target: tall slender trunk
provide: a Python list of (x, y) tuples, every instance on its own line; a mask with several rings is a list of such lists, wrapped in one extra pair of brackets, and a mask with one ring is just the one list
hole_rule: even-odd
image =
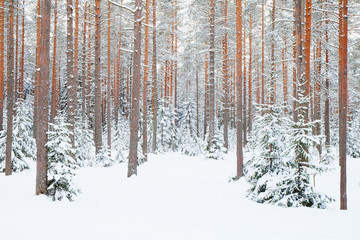
[(41, 12), (41, 6), (40, 1), (42, 0), (38, 0), (37, 7), (37, 34), (36, 61), (35, 66), (36, 64), (35, 77), (35, 89), (34, 108), (34, 113), (33, 134), (36, 139), (37, 139), (36, 133), (37, 134), (38, 123), (39, 121), (37, 120), (38, 114), (38, 108), (39, 88), (39, 81), (40, 73), (39, 69), (40, 55), (39, 53), (40, 49), (40, 43), (41, 39), (40, 38)]
[(111, 155), (111, 100), (110, 102), (111, 94), (110, 92), (111, 88), (111, 40), (111, 33), (110, 29), (111, 23), (111, 11), (110, 2), (108, 2), (108, 38), (108, 42), (107, 46), (108, 54), (107, 74), (107, 88), (106, 93), (107, 111), (106, 109), (107, 115), (107, 146), (109, 151), (109, 155)]
[(0, 0), (0, 131), (3, 130), (3, 118), (4, 110), (3, 112), (4, 105), (4, 95), (5, 97), (4, 90), (4, 81), (5, 83), (4, 74), (4, 40), (5, 20), (5, 0)]
[(247, 96), (246, 83), (247, 79), (246, 78), (247, 73), (246, 64), (246, 31), (244, 27), (243, 32), (244, 32), (243, 45), (243, 70), (244, 68), (243, 75), (243, 81), (242, 79), (243, 85), (243, 104), (242, 102), (243, 108), (243, 146), (247, 145), (246, 144), (247, 138), (247, 128), (246, 103), (246, 94)]
[(14, 75), (14, 1), (10, 0), (9, 4), (8, 21), (9, 27), (8, 31), (7, 48), (7, 122), (6, 139), (5, 174), (7, 176), (12, 174), (12, 147), (13, 115), (14, 93), (14, 80), (15, 82)]
[(81, 85), (81, 95), (82, 99), (81, 103), (82, 115), (81, 113), (82, 119), (82, 121), (85, 121), (86, 113), (86, 90), (85, 92), (86, 86), (86, 55), (87, 55), (86, 51), (86, 47), (87, 27), (87, 19), (88, 3), (85, 3), (84, 16), (83, 36), (82, 55), (82, 66)]
[(67, 44), (67, 92), (68, 96), (67, 100), (68, 112), (68, 117), (69, 129), (72, 134), (70, 137), (72, 146), (75, 147), (74, 132), (75, 120), (77, 108), (77, 85), (74, 73), (74, 57), (73, 52), (74, 54), (73, 37), (73, 0), (67, 0), (67, 40), (66, 38)]
[(115, 126), (117, 130), (118, 125), (119, 113), (121, 98), (121, 64), (121, 59), (122, 33), (121, 17), (120, 15), (120, 19), (119, 36), (117, 61), (116, 80), (115, 88), (114, 105), (114, 112)]
[(339, 87), (339, 152), (340, 176), (340, 209), (345, 210), (347, 209), (347, 193), (346, 188), (347, 184), (346, 173), (346, 152), (347, 124), (347, 115), (348, 99), (347, 68), (348, 34), (348, 0), (340, 0), (339, 5)]
[[(297, 101), (296, 103), (297, 95), (297, 58), (296, 51), (297, 47), (296, 36), (296, 22), (294, 22), (293, 39), (294, 37), (293, 50), (293, 90), (293, 100), (292, 104), (293, 110), (293, 121), (296, 122), (297, 122)], [(294, 6), (294, 20), (296, 16), (295, 13), (295, 4)]]
[(152, 75), (153, 73), (152, 80), (152, 99), (153, 119), (153, 138), (152, 149), (153, 153), (156, 153), (157, 133), (157, 111), (158, 105), (157, 100), (158, 96), (157, 85), (157, 56), (156, 33), (157, 35), (156, 28), (156, 0), (152, 0), (153, 14), (153, 45), (152, 66)]
[(211, 0), (210, 3), (210, 40), (209, 61), (209, 138), (208, 140), (209, 144), (209, 148), (213, 143), (213, 142), (215, 134), (215, 0)]
[(95, 59), (95, 110), (94, 108), (95, 114), (94, 112), (95, 120), (95, 129), (94, 134), (95, 142), (96, 154), (99, 152), (102, 147), (102, 130), (101, 107), (101, 88), (100, 71), (100, 67), (101, 61), (100, 63), (101, 45), (101, 39), (100, 9), (100, 4), (101, 0), (96, 0), (95, 3)]
[(142, 0), (135, 0), (134, 27), (134, 41), (133, 64), (133, 73), (132, 94), (132, 98), (130, 128), (130, 147), (129, 152), (128, 173), (127, 177), (131, 177), (133, 175), (137, 175), (137, 161), (138, 141), (139, 119), (139, 98), (140, 94), (141, 66), (141, 22), (140, 20), (142, 15), (141, 10)]
[(224, 25), (225, 31), (223, 41), (223, 66), (224, 78), (223, 85), (224, 95), (223, 100), (224, 108), (223, 112), (224, 130), (224, 147), (225, 147), (227, 151), (229, 147), (228, 136), (229, 114), (229, 86), (228, 65), (228, 37), (227, 30), (226, 30), (228, 26), (228, 0), (225, 0), (224, 5)]
[(51, 111), (50, 122), (54, 123), (54, 119), (57, 113), (56, 111), (57, 99), (57, 93), (56, 89), (57, 87), (56, 78), (57, 80), (56, 71), (56, 61), (57, 41), (57, 0), (55, 0), (54, 19), (54, 29), (53, 48), (53, 59), (52, 74), (52, 78), (51, 105)]
[[(316, 40), (316, 45), (315, 52), (316, 50), (315, 59), (315, 63), (316, 69), (315, 67), (316, 74), (315, 74), (314, 93), (314, 100), (313, 98), (314, 105), (314, 109), (315, 130), (314, 134), (316, 135), (320, 135), (321, 133), (321, 127), (320, 123), (321, 117), (320, 100), (321, 86), (321, 65), (322, 53), (321, 38), (319, 35)], [(317, 148), (319, 153), (321, 154), (321, 144), (317, 144), (316, 146)], [(321, 23), (317, 23), (317, 32), (320, 32), (321, 27)], [(320, 0), (320, 4), (322, 4), (322, 1)]]
[[(311, 22), (312, 4), (312, 0), (306, 0), (306, 4), (305, 23), (305, 71), (306, 91), (306, 96), (310, 97), (310, 78), (311, 54)], [(305, 122), (309, 121), (309, 104), (308, 102), (306, 106), (308, 110), (305, 113)]]
[[(325, 92), (324, 96), (325, 100), (324, 107), (324, 125), (325, 139), (325, 143), (326, 147), (330, 147), (330, 109), (329, 90), (329, 55), (328, 48), (325, 48)], [(327, 21), (326, 20), (327, 27), (326, 25), (325, 38), (326, 45), (328, 45), (329, 39), (328, 30), (328, 26), (329, 22)], [(328, 16), (327, 12), (325, 16), (328, 20)], [(327, 4), (327, 0), (326, 0), (326, 4)]]
[(90, 105), (91, 81), (91, 25), (90, 8), (90, 4), (88, 10), (89, 11), (88, 22), (88, 44), (87, 65), (87, 80), (86, 99), (86, 113), (88, 121), (90, 121)]
[(200, 136), (199, 127), (199, 78), (198, 63), (196, 63), (196, 136), (198, 137)]
[(50, 59), (50, 22), (51, 2), (48, 0), (41, 0), (41, 30), (40, 34), (41, 40), (39, 52), (40, 58), (39, 64), (40, 70), (39, 82), (40, 84), (39, 89), (38, 116), (37, 143), (37, 163), (36, 186), (36, 195), (43, 194), (47, 194), (47, 167), (48, 169), (47, 160), (47, 149), (45, 145), (47, 142), (48, 137), (47, 136), (48, 127), (49, 107), (48, 103), (49, 101), (49, 77), (50, 69), (49, 65)]
[[(74, 84), (77, 86), (78, 85), (78, 66), (79, 40), (79, 0), (75, 0), (75, 20), (74, 43), (74, 58), (73, 62), (74, 80)], [(77, 102), (77, 97), (76, 99), (76, 104)], [(77, 104), (76, 107), (74, 108), (77, 108)], [(78, 88), (76, 86), (76, 89)], [(73, 7), (74, 9), (74, 6)]]
[(248, 65), (249, 69), (248, 78), (248, 101), (248, 123), (249, 133), (252, 129), (252, 117), (253, 119), (252, 112), (252, 14), (250, 14), (249, 25), (249, 60)]
[(20, 68), (20, 72), (19, 89), (19, 95), (20, 99), (23, 99), (24, 97), (24, 63), (25, 45), (25, 5), (24, 0), (22, 2), (23, 9), (22, 10), (22, 24), (21, 43), (21, 53)]
[(143, 160), (147, 161), (147, 147), (148, 149), (147, 142), (147, 96), (148, 68), (149, 60), (148, 62), (149, 56), (148, 58), (149, 50), (149, 26), (148, 28), (149, 22), (149, 13), (150, 0), (146, 0), (145, 17), (145, 39), (144, 60), (144, 69), (143, 90), (143, 120), (142, 118), (143, 126), (143, 139), (142, 151), (145, 159)]
[(14, 83), (15, 81), (14, 94), (14, 102), (17, 102), (18, 92), (18, 52), (19, 46), (18, 42), (19, 38), (19, 1), (16, 1), (16, 29), (15, 36), (16, 34), (15, 41), (15, 78)]
[(242, 64), (242, 11), (241, 0), (236, 0), (236, 87), (237, 91), (236, 98), (237, 107), (236, 116), (237, 144), (236, 150), (237, 160), (237, 173), (236, 178), (238, 179), (243, 176), (243, 155), (242, 122)]
[[(204, 133), (204, 139), (206, 138), (208, 122), (208, 104), (209, 106), (208, 96), (209, 92), (208, 91), (208, 58), (206, 53), (205, 55), (205, 66), (204, 75), (205, 73), (204, 79), (205, 83), (204, 84), (204, 125), (203, 129)], [(207, 47), (207, 44), (206, 45)]]
[(269, 100), (271, 101), (269, 101), (271, 105), (275, 104), (275, 70), (276, 72), (275, 65), (275, 22), (275, 10), (276, 2), (277, 1), (273, 0), (272, 13), (272, 26), (271, 49), (271, 68), (270, 75), (269, 94), (270, 92)]

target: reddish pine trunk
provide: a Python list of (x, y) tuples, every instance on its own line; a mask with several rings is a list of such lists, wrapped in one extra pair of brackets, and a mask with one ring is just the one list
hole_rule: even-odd
[(100, 68), (100, 60), (101, 48), (100, 43), (101, 45), (101, 38), (100, 40), (101, 35), (100, 14), (100, 4), (101, 0), (96, 0), (95, 4), (95, 107), (94, 112), (95, 110), (94, 116), (95, 114), (95, 134), (94, 139), (95, 137), (95, 142), (96, 154), (99, 152), (102, 147), (102, 129), (101, 108), (101, 91)]
[(248, 62), (249, 67), (248, 86), (249, 93), (248, 106), (248, 123), (249, 133), (252, 129), (252, 16), (250, 13), (249, 32), (250, 30), (249, 37), (249, 64)]
[(143, 126), (143, 141), (142, 150), (144, 157), (144, 161), (147, 161), (147, 147), (148, 149), (147, 142), (147, 94), (148, 74), (148, 62), (149, 56), (148, 58), (149, 50), (149, 26), (148, 28), (149, 22), (149, 9), (150, 1), (146, 0), (145, 17), (145, 39), (144, 60), (144, 69), (143, 90), (143, 120), (142, 118)]
[(111, 56), (110, 36), (111, 32), (110, 30), (111, 22), (111, 12), (110, 2), (108, 2), (108, 49), (108, 56), (107, 75), (107, 89), (106, 93), (107, 111), (106, 109), (107, 115), (107, 141), (109, 152), (110, 156), (111, 154), (111, 106), (110, 98), (111, 96), (110, 90), (111, 88)]
[(6, 149), (5, 170), (5, 175), (7, 176), (12, 174), (12, 141), (13, 115), (14, 93), (14, 80), (15, 82), (14, 75), (14, 1), (10, 0), (9, 4), (8, 21), (9, 26), (7, 44), (7, 52), (8, 56), (7, 57), (7, 122), (6, 145)]
[(130, 128), (130, 147), (129, 152), (128, 173), (128, 177), (130, 177), (137, 174), (138, 141), (139, 115), (139, 99), (140, 95), (141, 65), (141, 14), (141, 10), (142, 0), (136, 0), (135, 3), (134, 26), (134, 41), (133, 64), (133, 73), (132, 94), (132, 98)]
[(241, 34), (242, 28), (242, 11), (241, 0), (236, 0), (236, 80), (237, 78), (236, 85), (237, 93), (236, 98), (237, 108), (236, 115), (237, 143), (236, 153), (237, 157), (237, 171), (236, 180), (243, 176), (243, 155), (242, 123), (242, 32)]
[(152, 150), (154, 154), (156, 152), (157, 134), (157, 110), (158, 106), (157, 101), (158, 96), (157, 85), (157, 59), (156, 30), (156, 0), (153, 0), (152, 4), (153, 10), (153, 48), (152, 69), (153, 73), (152, 86), (152, 99), (153, 119), (153, 137)]
[(22, 4), (23, 5), (22, 18), (22, 24), (21, 49), (21, 53), (20, 70), (20, 74), (19, 91), (19, 95), (20, 99), (23, 99), (24, 97), (23, 93), (24, 89), (24, 63), (25, 45), (25, 9), (24, 0)]
[(261, 104), (265, 104), (265, 71), (264, 73), (265, 67), (265, 50), (264, 44), (265, 46), (264, 31), (265, 26), (264, 23), (264, 17), (265, 19), (264, 10), (264, 0), (263, 0), (262, 5), (262, 27), (261, 42), (262, 60), (261, 78)]
[(5, 4), (5, 0), (0, 0), (0, 130), (3, 130), (3, 118), (4, 110), (3, 112), (4, 105), (3, 107), (4, 101), (4, 81), (5, 83), (4, 74), (4, 39), (5, 19), (5, 12), (4, 8)]
[[(310, 58), (311, 46), (311, 20), (312, 4), (312, 0), (306, 0), (306, 7), (305, 28), (305, 71), (306, 91), (306, 96), (310, 96), (310, 67), (311, 61), (310, 63), (311, 56)], [(309, 104), (306, 105), (307, 108), (305, 117), (305, 121), (309, 121)]]
[[(223, 88), (224, 95), (223, 100), (224, 108), (223, 112), (224, 130), (224, 147), (225, 147), (227, 151), (229, 146), (228, 140), (228, 136), (229, 114), (229, 86), (228, 65), (228, 35), (226, 29), (225, 31), (223, 41), (223, 71), (224, 75)], [(224, 4), (224, 28), (227, 29), (228, 25), (228, 18), (227, 20), (228, 12), (228, 0), (225, 0)]]
[(84, 17), (83, 36), (83, 43), (82, 50), (83, 54), (82, 59), (82, 69), (81, 84), (82, 100), (81, 104), (82, 110), (82, 114), (83, 121), (85, 121), (86, 109), (86, 95), (85, 91), (86, 87), (86, 54), (87, 56), (86, 50), (86, 46), (87, 20), (88, 22), (87, 17), (88, 4), (86, 3), (85, 2)]
[(57, 41), (57, 0), (55, 0), (54, 20), (54, 30), (53, 57), (52, 76), (52, 82), (51, 101), (51, 113), (50, 122), (54, 123), (54, 119), (57, 113), (56, 111), (58, 110), (56, 109), (57, 103), (57, 93), (56, 89), (57, 87), (56, 78), (57, 80), (56, 71), (56, 61)]
[(210, 3), (210, 40), (209, 61), (209, 110), (208, 108), (209, 116), (209, 140), (208, 138), (209, 147), (213, 144), (213, 140), (215, 135), (215, 0), (211, 0)]
[(34, 108), (34, 119), (33, 134), (36, 139), (37, 139), (36, 133), (37, 135), (38, 121), (37, 119), (38, 115), (38, 108), (39, 88), (39, 80), (40, 74), (39, 69), (40, 53), (39, 55), (40, 45), (40, 32), (41, 16), (40, 18), (41, 13), (40, 10), (41, 12), (40, 0), (38, 0), (37, 7), (37, 33), (36, 62), (35, 79), (35, 89)]
[(340, 175), (340, 209), (345, 210), (347, 209), (347, 194), (346, 187), (347, 183), (346, 174), (346, 154), (347, 122), (348, 93), (347, 74), (347, 58), (348, 36), (348, 0), (340, 0), (339, 5), (339, 71), (339, 153)]
[(50, 17), (51, 5), (50, 1), (45, 0), (41, 0), (41, 27), (40, 36), (41, 40), (39, 52), (40, 58), (39, 64), (40, 70), (39, 82), (40, 84), (39, 88), (38, 117), (37, 142), (37, 164), (36, 187), (36, 195), (43, 194), (47, 194), (47, 149), (44, 145), (47, 143), (48, 119), (49, 105), (48, 107), (49, 97), (49, 78), (50, 46)]

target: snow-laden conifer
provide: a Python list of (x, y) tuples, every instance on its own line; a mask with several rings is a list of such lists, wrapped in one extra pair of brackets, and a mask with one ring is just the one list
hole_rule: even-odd
[(196, 156), (202, 153), (202, 144), (201, 139), (197, 136), (196, 127), (196, 116), (195, 112), (194, 103), (190, 101), (188, 101), (184, 103), (184, 107), (182, 117), (180, 123), (180, 149), (183, 154), (191, 156)]
[(94, 164), (95, 156), (94, 158), (95, 147), (93, 137), (93, 132), (89, 127), (87, 121), (82, 121), (78, 120), (75, 124), (75, 157), (76, 163), (80, 166), (91, 166)]
[(357, 110), (353, 116), (352, 119), (351, 123), (349, 124), (347, 140), (347, 153), (353, 157), (355, 158), (359, 158), (360, 156), (360, 110)]
[(175, 112), (171, 104), (170, 104), (165, 101), (163, 101), (158, 112), (158, 132), (157, 137), (158, 141), (157, 148), (158, 152), (163, 152), (176, 151), (178, 147), (177, 126), (176, 128), (175, 121)]
[(75, 174), (75, 169), (77, 168), (77, 164), (74, 158), (75, 152), (71, 145), (70, 135), (71, 133), (68, 129), (68, 125), (65, 121), (64, 116), (58, 115), (54, 120), (54, 124), (50, 124), (50, 130), (48, 133), (48, 141), (46, 145), (48, 152), (48, 194), (54, 201), (59, 200), (67, 199), (71, 202), (80, 192), (80, 191), (73, 181)]

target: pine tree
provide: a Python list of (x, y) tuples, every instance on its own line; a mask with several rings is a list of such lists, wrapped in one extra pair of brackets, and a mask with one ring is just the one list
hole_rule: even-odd
[(224, 140), (222, 135), (223, 131), (220, 126), (220, 124), (216, 120), (214, 137), (211, 143), (207, 144), (206, 149), (206, 157), (210, 159), (221, 160), (224, 158), (224, 154), (228, 151), (227, 150), (224, 146)]
[(107, 147), (103, 147), (96, 156), (95, 159), (95, 166), (106, 167), (110, 167), (114, 165), (115, 164), (114, 160), (110, 157), (109, 151)]
[(71, 201), (81, 192), (74, 183), (73, 180), (77, 166), (75, 159), (73, 157), (75, 153), (72, 147), (70, 135), (72, 134), (68, 128), (69, 125), (66, 123), (64, 117), (60, 115), (54, 118), (55, 124), (51, 124), (50, 127), (51, 130), (48, 133), (48, 141), (46, 145), (48, 154), (48, 194), (52, 199), (54, 201), (58, 200), (62, 200), (66, 198)]

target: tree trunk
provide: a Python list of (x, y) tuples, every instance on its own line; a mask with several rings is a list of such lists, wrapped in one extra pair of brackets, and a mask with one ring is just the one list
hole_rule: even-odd
[[(327, 148), (330, 146), (330, 109), (329, 90), (329, 55), (328, 48), (325, 48), (325, 92), (324, 96), (325, 100), (324, 109), (324, 124), (325, 140), (325, 144)], [(327, 26), (326, 28), (325, 37), (326, 45), (328, 45), (329, 39)], [(326, 19), (328, 19), (328, 15), (326, 12)], [(326, 21), (326, 24), (328, 24), (328, 21)], [(327, 2), (327, 0), (326, 0), (326, 4)]]
[(265, 52), (264, 48), (265, 50), (264, 44), (265, 46), (264, 31), (265, 26), (264, 21), (265, 16), (264, 13), (264, 0), (262, 0), (262, 26), (261, 42), (262, 60), (261, 78), (261, 104), (265, 104), (265, 70)]
[(87, 113), (86, 114), (89, 122), (90, 120), (90, 107), (91, 101), (90, 103), (91, 83), (91, 25), (90, 8), (90, 4), (88, 10), (89, 12), (88, 21), (88, 46), (87, 63), (88, 61), (87, 68), (87, 81), (86, 100), (86, 109)]
[[(79, 0), (75, 0), (75, 22), (74, 41), (74, 58), (73, 62), (74, 80), (74, 85), (76, 85), (76, 89), (77, 89), (78, 81), (78, 57), (79, 49), (78, 51), (79, 45)], [(77, 103), (77, 96), (76, 94), (76, 98), (75, 102)], [(77, 104), (75, 105), (75, 109), (77, 108)], [(72, 1), (74, 0), (70, 0)]]
[(271, 47), (271, 68), (270, 77), (269, 94), (270, 92), (269, 100), (271, 101), (269, 101), (271, 105), (275, 104), (275, 70), (276, 72), (275, 65), (275, 35), (274, 37), (275, 31), (275, 10), (276, 2), (277, 1), (273, 0), (272, 13), (272, 28)]
[(229, 85), (228, 64), (228, 37), (227, 30), (226, 30), (228, 26), (228, 0), (225, 0), (224, 5), (224, 28), (225, 30), (223, 42), (223, 64), (224, 80), (223, 85), (224, 95), (223, 100), (224, 108), (223, 112), (224, 130), (224, 146), (226, 149), (226, 151), (228, 151), (229, 145), (228, 133), (229, 123)]
[(236, 96), (237, 108), (236, 115), (237, 145), (236, 149), (237, 161), (237, 171), (236, 180), (243, 176), (243, 155), (242, 122), (242, 11), (241, 0), (236, 0), (236, 80), (236, 86), (237, 92)]
[(4, 105), (4, 96), (5, 98), (4, 89), (5, 82), (4, 75), (4, 40), (5, 20), (5, 2), (4, 0), (0, 0), (0, 131), (3, 130), (3, 119), (4, 109), (3, 111)]
[(100, 71), (100, 67), (101, 41), (100, 36), (101, 38), (100, 11), (100, 4), (101, 0), (96, 0), (95, 13), (95, 111), (94, 115), (95, 117), (95, 129), (94, 134), (95, 142), (96, 154), (99, 153), (99, 152), (102, 147), (102, 132), (101, 105), (101, 88)]
[(73, 43), (73, 0), (67, 0), (67, 92), (68, 96), (67, 101), (68, 111), (68, 115), (69, 131), (73, 134), (70, 137), (72, 146), (75, 147), (74, 134), (75, 119), (76, 115), (77, 105), (77, 85), (75, 77), (74, 68), (74, 59), (73, 50), (74, 52)]
[(50, 58), (50, 21), (51, 1), (47, 0), (41, 0), (41, 29), (40, 36), (41, 40), (39, 52), (40, 58), (39, 65), (40, 69), (39, 88), (38, 117), (37, 140), (37, 164), (36, 187), (36, 195), (43, 194), (47, 194), (47, 170), (48, 166), (47, 159), (47, 149), (45, 145), (48, 139), (47, 133), (48, 129), (49, 105), (48, 107), (49, 97), (49, 74), (50, 70), (49, 66)]
[(111, 95), (110, 91), (111, 89), (111, 44), (110, 38), (111, 34), (110, 28), (111, 24), (111, 12), (110, 2), (108, 2), (108, 47), (108, 55), (107, 74), (107, 89), (106, 93), (107, 109), (107, 143), (110, 156), (111, 156), (111, 103), (110, 99)]
[[(208, 58), (206, 53), (205, 55), (205, 71), (204, 69), (205, 74), (204, 78), (205, 82), (204, 87), (204, 125), (203, 129), (204, 133), (204, 139), (206, 138), (208, 122), (208, 107), (209, 103), (208, 98), (209, 91), (208, 90)], [(207, 47), (207, 44), (206, 45)]]
[(247, 145), (246, 144), (247, 138), (247, 128), (246, 103), (246, 94), (247, 96), (246, 89), (246, 77), (247, 73), (246, 64), (246, 32), (244, 28), (243, 48), (243, 70), (244, 68), (242, 83), (243, 81), (243, 104), (242, 102), (243, 108), (243, 146)]
[(16, 26), (15, 49), (15, 77), (14, 84), (15, 82), (14, 95), (14, 100), (15, 104), (17, 102), (18, 92), (18, 51), (19, 43), (18, 45), (19, 33), (19, 1), (16, 1)]
[(215, 0), (211, 0), (210, 3), (210, 40), (209, 61), (209, 115), (209, 138), (208, 140), (209, 146), (210, 148), (213, 143), (213, 142), (215, 134)]
[(139, 119), (139, 99), (140, 95), (141, 65), (141, 22), (140, 20), (142, 15), (141, 10), (142, 0), (136, 0), (135, 3), (134, 26), (134, 40), (133, 63), (133, 72), (132, 95), (132, 100), (130, 122), (130, 145), (129, 154), (128, 173), (128, 177), (131, 177), (133, 175), (137, 175), (137, 161), (138, 141)]
[(158, 96), (157, 85), (157, 56), (156, 33), (157, 35), (156, 28), (156, 0), (153, 0), (152, 4), (153, 10), (153, 47), (152, 68), (152, 74), (153, 72), (152, 81), (152, 92), (152, 99), (153, 119), (153, 138), (152, 149), (153, 153), (156, 153), (157, 133), (157, 110), (158, 106), (157, 100)]
[(347, 80), (347, 66), (348, 32), (348, 0), (340, 0), (339, 5), (339, 87), (339, 152), (340, 176), (340, 210), (347, 210), (347, 194), (346, 187), (347, 183), (346, 174), (346, 152), (347, 124), (348, 87)]
[[(312, 4), (312, 0), (306, 0), (306, 7), (305, 28), (305, 71), (306, 91), (306, 96), (310, 97), (310, 70), (311, 58), (310, 54), (311, 50), (311, 20)], [(307, 103), (306, 108), (307, 106), (307, 110), (305, 114), (305, 122), (309, 121), (309, 103)]]
[(7, 44), (7, 103), (7, 122), (6, 145), (6, 149), (5, 170), (5, 175), (7, 176), (12, 174), (12, 141), (13, 115), (14, 93), (14, 1), (10, 0), (9, 4), (8, 21), (9, 26)]
[[(86, 86), (86, 54), (87, 56), (86, 50), (86, 46), (87, 28), (87, 24), (88, 18), (87, 20), (88, 3), (85, 3), (84, 16), (83, 36), (83, 40), (82, 53), (83, 53), (82, 58), (82, 67), (81, 86), (81, 93), (82, 99), (81, 104), (82, 112), (81, 117), (82, 115), (82, 121), (86, 122), (85, 121), (86, 111), (86, 90), (85, 92)], [(90, 40), (91, 39), (87, 40), (90, 41)]]
[(39, 53), (40, 49), (40, 43), (41, 39), (40, 38), (41, 12), (41, 6), (40, 1), (42, 0), (38, 0), (37, 7), (37, 38), (36, 57), (35, 84), (35, 89), (34, 108), (34, 113), (33, 134), (35, 139), (37, 139), (36, 133), (37, 134), (38, 123), (39, 121), (37, 120), (38, 114), (38, 108), (39, 88), (39, 81), (40, 73), (39, 69), (40, 55)]
[(142, 150), (144, 157), (144, 161), (147, 161), (147, 147), (148, 149), (147, 142), (147, 96), (148, 68), (149, 60), (148, 62), (149, 56), (148, 58), (149, 50), (149, 26), (148, 28), (149, 22), (149, 10), (150, 0), (146, 0), (145, 17), (145, 39), (144, 60), (144, 69), (143, 90), (143, 120), (142, 118), (143, 126), (143, 141)]
[(248, 92), (249, 90), (248, 97), (249, 95), (248, 104), (248, 124), (249, 132), (251, 132), (252, 128), (252, 117), (253, 119), (252, 112), (252, 14), (250, 14), (249, 25), (249, 61), (248, 65), (249, 69), (248, 82)]
[(56, 78), (57, 80), (56, 71), (56, 61), (57, 41), (57, 0), (55, 0), (54, 19), (54, 37), (53, 42), (54, 40), (53, 47), (53, 57), (52, 76), (52, 82), (51, 101), (51, 111), (50, 122), (53, 123), (54, 123), (54, 119), (57, 113), (56, 111), (57, 99), (57, 93), (56, 89), (57, 87)]
[(25, 45), (25, 5), (23, 0), (22, 5), (23, 5), (22, 18), (22, 24), (21, 49), (21, 53), (20, 70), (20, 74), (19, 91), (19, 95), (20, 99), (23, 99), (24, 97), (24, 63)]

